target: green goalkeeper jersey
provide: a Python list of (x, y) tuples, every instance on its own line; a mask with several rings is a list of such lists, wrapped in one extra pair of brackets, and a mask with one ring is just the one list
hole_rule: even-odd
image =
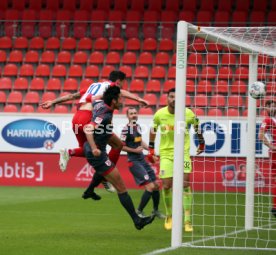
[[(159, 152), (161, 157), (170, 158), (174, 156), (174, 125), (175, 121), (174, 119), (175, 115), (170, 113), (168, 110), (168, 106), (160, 109), (155, 113), (153, 120), (153, 126), (156, 131), (160, 126), (160, 131), (161, 137), (160, 141)], [(185, 132), (185, 136), (184, 153), (187, 155), (185, 156), (189, 155), (190, 151), (190, 140), (189, 129), (191, 125), (196, 125), (200, 124), (198, 119), (191, 109), (187, 108), (186, 109), (186, 123), (187, 123)], [(183, 127), (183, 125), (179, 125), (179, 127)]]

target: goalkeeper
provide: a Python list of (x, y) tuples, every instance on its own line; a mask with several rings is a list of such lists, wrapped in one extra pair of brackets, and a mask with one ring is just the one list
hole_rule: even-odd
[[(154, 149), (154, 144), (156, 135), (156, 131), (160, 128), (161, 137), (159, 149), (160, 153), (160, 178), (162, 181), (163, 186), (162, 195), (164, 200), (166, 211), (166, 217), (164, 225), (166, 230), (171, 230), (172, 226), (172, 192), (174, 148), (174, 132), (175, 94), (175, 89), (168, 90), (167, 102), (167, 106), (160, 109), (156, 112), (153, 118), (153, 126), (150, 131), (149, 148), (149, 152), (152, 157), (155, 154)], [(199, 121), (193, 111), (186, 107), (186, 125), (184, 151), (184, 189), (183, 200), (185, 215), (185, 232), (192, 232), (193, 228), (191, 222), (191, 216), (192, 194), (190, 184), (190, 176), (192, 169), (190, 154), (190, 142), (189, 129), (190, 125), (193, 125), (199, 141), (199, 146), (197, 150), (197, 155), (203, 152), (205, 148), (205, 142), (203, 136), (198, 130)]]

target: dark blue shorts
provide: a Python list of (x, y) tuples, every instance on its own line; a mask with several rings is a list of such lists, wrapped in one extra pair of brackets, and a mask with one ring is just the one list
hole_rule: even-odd
[(148, 163), (143, 159), (144, 160), (134, 161), (130, 161), (128, 162), (129, 166), (129, 168), (135, 180), (136, 184), (140, 186), (148, 183), (153, 182), (156, 180), (156, 176), (154, 171)]
[(104, 176), (110, 173), (115, 167), (115, 166), (110, 160), (107, 155), (106, 151), (101, 151), (101, 155), (99, 157), (95, 157), (92, 153), (91, 148), (88, 142), (85, 142), (84, 147), (84, 153), (86, 158), (89, 163), (94, 169), (97, 173), (103, 176)]

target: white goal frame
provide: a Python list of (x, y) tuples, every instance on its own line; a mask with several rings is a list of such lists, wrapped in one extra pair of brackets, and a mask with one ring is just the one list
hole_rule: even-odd
[[(219, 35), (203, 27), (198, 27), (183, 21), (179, 21), (177, 27), (176, 75), (175, 124), (175, 134), (174, 138), (175, 150), (174, 158), (173, 191), (173, 212), (172, 214), (173, 220), (171, 240), (171, 248), (182, 247), (182, 235), (183, 201), (182, 203), (183, 185), (184, 137), (185, 129), (181, 123), (185, 123), (185, 113), (186, 83), (186, 77), (188, 42), (188, 33), (192, 33), (199, 37), (206, 38), (208, 35), (208, 41), (217, 43), (242, 53), (250, 54), (249, 61), (249, 85), (258, 80), (257, 79), (258, 54), (264, 54), (276, 57), (276, 52), (266, 47), (261, 48), (253, 44), (251, 45), (234, 38), (230, 38), (221, 34)], [(256, 122), (256, 100), (249, 96), (248, 103), (248, 138), (247, 149), (246, 167), (247, 171), (246, 176), (246, 188), (245, 223), (245, 231), (249, 230), (253, 228), (254, 212), (254, 171), (249, 171), (255, 168), (255, 144)]]

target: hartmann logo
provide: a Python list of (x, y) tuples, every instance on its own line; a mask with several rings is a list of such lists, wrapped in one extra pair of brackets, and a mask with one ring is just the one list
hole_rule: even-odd
[(24, 119), (20, 120), (14, 121), (5, 126), (2, 131), (2, 136), (5, 141), (15, 146), (23, 148), (41, 148), (45, 147), (46, 149), (53, 148), (49, 145), (51, 142), (52, 146), (60, 137), (60, 132), (56, 125), (52, 123), (43, 120), (35, 119)]

